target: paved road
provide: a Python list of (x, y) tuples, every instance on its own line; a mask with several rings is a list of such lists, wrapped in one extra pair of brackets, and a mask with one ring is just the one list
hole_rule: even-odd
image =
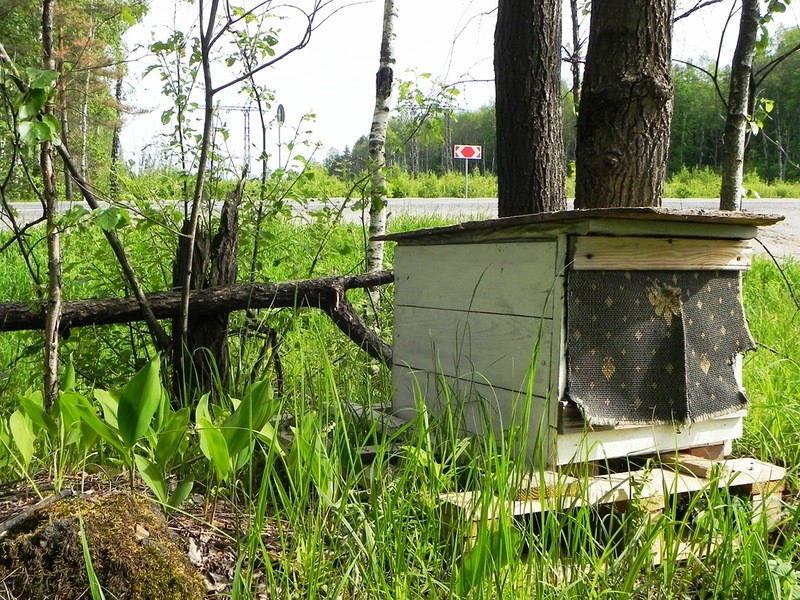
[[(759, 238), (775, 256), (791, 256), (800, 259), (800, 199), (745, 200), (744, 209), (753, 212), (785, 214), (785, 220), (773, 226), (762, 229)], [(409, 214), (414, 215), (433, 214), (457, 220), (475, 220), (497, 217), (497, 200), (490, 198), (472, 199), (466, 200), (455, 198), (429, 199), (405, 198), (389, 200), (389, 207), (392, 214), (396, 215)], [(718, 201), (710, 199), (668, 199), (664, 201), (664, 207), (680, 209), (701, 209), (712, 210), (717, 208)], [(42, 209), (38, 203), (20, 203), (14, 205), (19, 221), (25, 223), (41, 217)], [(343, 211), (344, 218), (350, 222), (359, 222), (363, 213), (347, 209)], [(322, 203), (311, 203), (310, 210), (322, 208)], [(64, 212), (71, 206), (67, 203), (61, 203), (61, 208)], [(0, 223), (7, 224), (7, 217), (0, 215)], [(341, 204), (341, 199), (332, 199), (333, 205)], [(756, 251), (762, 251), (760, 245), (756, 244)]]

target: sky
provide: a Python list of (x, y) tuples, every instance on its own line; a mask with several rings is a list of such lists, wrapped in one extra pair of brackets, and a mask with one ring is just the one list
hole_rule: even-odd
[[(299, 124), (304, 138), (323, 145), (312, 157), (321, 162), (330, 149), (342, 150), (369, 132), (374, 104), (375, 73), (378, 67), (383, 11), (383, 0), (335, 0), (339, 6), (349, 4), (335, 13), (314, 32), (309, 45), (261, 73), (258, 82), (276, 93), (272, 116), (278, 103), (283, 104), (287, 120), (280, 133), (283, 143), (290, 139)], [(398, 15), (395, 31), (396, 79), (417, 80), (424, 72), (445, 83), (460, 81), (459, 107), (471, 110), (494, 101), (492, 50), (497, 0), (396, 0)], [(161, 125), (161, 113), (171, 104), (160, 92), (161, 83), (156, 72), (143, 78), (142, 71), (156, 59), (145, 50), (154, 41), (168, 38), (172, 29), (196, 31), (196, 4), (178, 6), (167, 0), (154, 0), (144, 20), (125, 35), (132, 57), (127, 99), (141, 113), (127, 118), (123, 133), (125, 157), (137, 164), (167, 128)], [(689, 61), (716, 54), (722, 29), (734, 0), (725, 0), (718, 5), (700, 11), (676, 24), (672, 57)], [(241, 164), (244, 154), (244, 112), (228, 111), (222, 116), (229, 130), (228, 151)], [(289, 44), (297, 36), (298, 21), (295, 15), (280, 22), (279, 42)], [(218, 97), (223, 106), (245, 106), (249, 100), (234, 88)], [(778, 22), (784, 26), (798, 26), (800, 9), (792, 4)], [(729, 62), (738, 25), (738, 16), (730, 26), (722, 62)], [(275, 125), (268, 135), (274, 143), (269, 167), (277, 166), (278, 131)], [(256, 143), (257, 120), (253, 114), (250, 122), (252, 143)], [(215, 72), (215, 81), (223, 82), (231, 73), (224, 70)], [(314, 120), (300, 123), (301, 116), (314, 112)], [(311, 146), (296, 150), (310, 156)], [(679, 9), (693, 2), (678, 0)], [(308, 5), (310, 0), (296, 0), (297, 5)], [(568, 35), (570, 23), (565, 20), (564, 31)], [(467, 145), (470, 140), (453, 140)], [(284, 145), (282, 155), (286, 159), (287, 151)], [(583, 28), (589, 29), (587, 16)]]

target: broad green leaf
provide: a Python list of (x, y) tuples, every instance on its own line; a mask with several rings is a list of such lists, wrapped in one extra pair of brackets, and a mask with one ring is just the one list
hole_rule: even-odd
[(86, 397), (70, 392), (61, 393), (61, 399), (66, 400), (65, 404), (72, 404), (71, 408), (79, 415), (81, 422), (85, 424), (113, 448), (119, 453), (120, 457), (126, 465), (130, 465), (130, 458), (127, 447), (122, 442), (119, 432), (112, 428), (98, 417), (94, 408)]
[(53, 115), (45, 114), (41, 118), (42, 123), (47, 126), (50, 131), (50, 139), (55, 145), (59, 145), (61, 142), (60, 136), (61, 126), (57, 118)]
[(76, 385), (76, 375), (73, 362), (72, 355), (70, 355), (69, 359), (66, 366), (61, 382), (61, 386), (64, 391), (71, 391), (75, 389)]
[(50, 129), (46, 124), (36, 121), (24, 121), (19, 124), (19, 133), (22, 140), (27, 146), (34, 146), (45, 141), (49, 141), (51, 139), (52, 133)]
[(95, 398), (100, 405), (103, 412), (103, 418), (112, 428), (119, 429), (117, 417), (120, 392), (100, 389), (95, 389), (93, 392)]
[(223, 434), (207, 419), (202, 417), (197, 420), (196, 425), (199, 441), (200, 448), (204, 455), (212, 464), (215, 470), (218, 480), (224, 481), (230, 473), (230, 459), (226, 443)]
[(213, 420), (209, 411), (208, 406), (209, 394), (207, 393), (200, 397), (195, 410), (195, 422), (197, 422), (201, 419), (205, 419), (212, 423)]
[(33, 457), (35, 440), (36, 438), (31, 420), (27, 418), (18, 410), (13, 413), (9, 419), (9, 427), (11, 434), (13, 440), (22, 457), (24, 465), (27, 468)]
[(177, 485), (175, 489), (170, 496), (167, 503), (169, 507), (176, 508), (191, 494), (194, 483), (194, 478), (189, 477)]
[(161, 120), (162, 124), (166, 125), (171, 119), (174, 113), (174, 109), (173, 108), (169, 108), (163, 112), (161, 116)]
[(223, 432), (230, 456), (235, 456), (252, 443), (254, 432), (260, 431), (273, 415), (276, 409), (273, 399), (273, 390), (269, 381), (255, 382), (249, 386), (242, 401), (227, 421), (223, 429)]
[(132, 26), (136, 23), (136, 18), (132, 11), (130, 7), (127, 6), (123, 6), (120, 11), (120, 17), (127, 25)]
[(76, 399), (77, 393), (61, 392), (58, 397), (53, 408), (53, 415), (57, 415), (60, 419), (63, 436), (62, 444), (66, 446), (77, 444), (80, 440), (82, 420), (76, 404)]
[(158, 434), (158, 439), (155, 451), (155, 459), (157, 464), (163, 469), (167, 466), (169, 462), (177, 453), (188, 427), (190, 415), (189, 407), (185, 407), (167, 417), (163, 428)]
[(41, 111), (48, 99), (48, 92), (44, 89), (36, 88), (32, 88), (24, 95), (19, 111), (19, 116), (20, 120), (28, 120), (37, 116)]
[(25, 70), (29, 80), (29, 88), (40, 88), (45, 89), (53, 87), (58, 77), (58, 72), (54, 70), (45, 70), (30, 67)]
[(138, 454), (134, 454), (134, 458), (138, 472), (142, 479), (153, 492), (158, 500), (165, 505), (168, 501), (168, 492), (167, 485), (162, 472), (157, 466), (145, 457)]
[(106, 209), (99, 209), (93, 212), (95, 221), (100, 228), (105, 231), (110, 231), (119, 229), (130, 223), (130, 217), (127, 212), (117, 207), (112, 206)]
[(162, 391), (160, 376), (160, 357), (157, 356), (138, 372), (134, 376), (123, 388), (119, 403), (117, 415), (120, 433), (123, 441), (127, 448), (132, 448), (135, 444), (145, 433), (164, 395)]
[(41, 391), (33, 391), (29, 390), (27, 394), (18, 396), (20, 410), (37, 428), (45, 430), (49, 436), (54, 437), (58, 434), (58, 427), (53, 417), (46, 412), (43, 405), (43, 395)]
[(255, 433), (255, 436), (265, 444), (269, 448), (274, 449), (277, 455), (283, 458), (286, 454), (275, 429), (272, 424), (268, 422), (260, 431)]

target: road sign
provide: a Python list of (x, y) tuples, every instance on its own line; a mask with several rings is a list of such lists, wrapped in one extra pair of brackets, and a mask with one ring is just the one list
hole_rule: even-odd
[(482, 147), (475, 145), (454, 145), (454, 158), (458, 158), (470, 160), (477, 160), (481, 159), (482, 151)]

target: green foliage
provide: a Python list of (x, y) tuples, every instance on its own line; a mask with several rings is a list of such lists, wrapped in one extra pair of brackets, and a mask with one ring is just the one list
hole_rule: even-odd
[(128, 449), (132, 448), (141, 437), (143, 437), (159, 407), (165, 404), (166, 393), (161, 384), (160, 373), (160, 357), (155, 357), (128, 382), (122, 391), (117, 410), (117, 420), (120, 434), (123, 442)]
[(21, 140), (28, 146), (33, 146), (46, 141), (59, 142), (60, 123), (53, 115), (43, 114), (44, 108), (55, 89), (55, 84), (59, 74), (55, 71), (27, 68), (26, 72), (28, 79), (26, 92), (18, 95), (14, 102), (18, 112), (18, 129)]
[[(392, 169), (388, 174), (389, 186), (389, 196), (397, 198), (407, 197), (426, 198), (465, 198), (465, 177), (463, 172), (449, 172), (443, 175), (437, 175), (433, 173), (424, 173), (415, 179), (407, 172)], [(474, 198), (497, 198), (497, 177), (492, 174), (481, 175), (475, 168), (469, 175), (469, 197)]]

